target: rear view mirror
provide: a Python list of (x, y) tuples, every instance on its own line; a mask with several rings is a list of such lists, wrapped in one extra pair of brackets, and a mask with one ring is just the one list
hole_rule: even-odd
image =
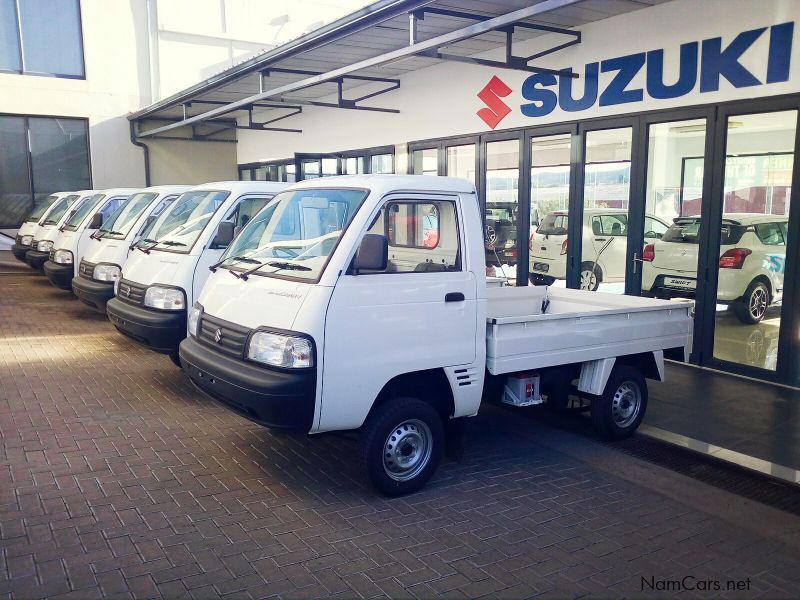
[(211, 248), (226, 248), (231, 242), (235, 235), (235, 224), (230, 221), (222, 221), (219, 225), (215, 236), (211, 244)]
[(93, 216), (88, 228), (91, 229), (98, 229), (102, 226), (103, 222), (103, 217), (102, 213), (98, 212), (93, 215)]
[(364, 236), (353, 260), (353, 270), (357, 275), (361, 270), (378, 271), (383, 271), (387, 268), (388, 262), (388, 240), (386, 236), (379, 234), (371, 234), (367, 233)]

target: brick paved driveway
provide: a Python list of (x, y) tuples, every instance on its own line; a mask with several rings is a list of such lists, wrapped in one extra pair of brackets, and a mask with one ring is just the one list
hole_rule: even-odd
[[(107, 321), (40, 277), (1, 275), (0, 290), (0, 598), (191, 597), (450, 597), (635, 596), (642, 594), (642, 579), (691, 576), (722, 581), (750, 578), (750, 590), (740, 596), (791, 597), (800, 594), (800, 555), (795, 547), (754, 531), (746, 517), (763, 509), (671, 473), (655, 474), (657, 487), (617, 474), (630, 469), (652, 474), (654, 468), (588, 440), (549, 429), (509, 411), (491, 407), (467, 424), (467, 454), (461, 462), (446, 462), (425, 491), (403, 499), (380, 499), (364, 484), (353, 460), (355, 440), (339, 436), (311, 438), (278, 435), (229, 413), (195, 392), (168, 359), (145, 351), (119, 336)], [(714, 514), (738, 505), (743, 527)], [(561, 437), (567, 445), (578, 445), (595, 460), (583, 460), (561, 448)], [(780, 514), (778, 525), (798, 532), (796, 518)], [(701, 502), (680, 501), (672, 492), (682, 487)]]

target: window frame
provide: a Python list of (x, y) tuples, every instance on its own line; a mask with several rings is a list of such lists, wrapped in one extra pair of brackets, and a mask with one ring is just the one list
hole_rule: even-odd
[[(405, 204), (414, 206), (414, 213), (413, 218), (419, 218), (417, 211), (419, 206), (425, 204), (429, 204), (435, 208), (437, 213), (437, 242), (436, 246), (430, 247), (414, 244), (401, 244), (393, 243), (389, 236), (389, 218), (385, 219), (384, 226), (384, 234), (390, 247), (403, 248), (407, 248), (430, 251), (434, 250), (440, 246), (441, 242), (441, 223), (440, 218), (441, 214), (435, 200), (428, 202), (421, 200), (406, 201), (397, 199), (399, 200), (391, 200), (384, 204), (384, 208), (394, 204)], [(415, 238), (413, 241), (418, 242)]]
[(26, 70), (24, 46), (25, 44), (22, 28), (22, 19), (19, 4), (19, 0), (12, 0), (16, 24), (17, 39), (18, 49), (19, 69), (8, 69), (0, 68), (0, 73), (13, 74), (24, 76), (47, 77), (80, 80), (86, 80), (86, 63), (84, 39), (84, 32), (82, 16), (82, 6), (80, 0), (71, 0), (75, 5), (77, 12), (78, 44), (80, 59), (80, 67), (81, 75), (71, 74), (50, 73)]

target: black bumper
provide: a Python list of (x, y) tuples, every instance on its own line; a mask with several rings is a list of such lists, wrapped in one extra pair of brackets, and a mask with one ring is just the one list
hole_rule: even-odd
[(31, 246), (24, 246), (16, 243), (12, 245), (11, 251), (14, 257), (18, 260), (22, 262), (26, 262), (26, 259), (25, 259), (27, 252), (31, 250)]
[(43, 266), (45, 274), (50, 282), (55, 286), (65, 290), (71, 290), (71, 284), (74, 273), (73, 264), (60, 264), (47, 260)]
[(28, 250), (25, 255), (25, 260), (28, 265), (38, 270), (42, 270), (44, 263), (48, 260), (49, 252), (42, 252), (35, 250)]
[(106, 306), (108, 301), (114, 297), (114, 286), (113, 282), (102, 282), (96, 281), (82, 277), (73, 277), (71, 281), (72, 290), (79, 300), (96, 311), (106, 314)]
[(120, 333), (155, 351), (168, 354), (177, 354), (179, 343), (186, 337), (186, 311), (166, 312), (129, 304), (122, 301), (118, 298), (112, 298), (107, 303), (107, 313), (111, 321)]
[(183, 370), (197, 387), (229, 409), (252, 421), (268, 427), (308, 432), (312, 427), (315, 411), (316, 385), (316, 369), (305, 369), (294, 372), (263, 367), (213, 351), (190, 337), (180, 343), (180, 360)]

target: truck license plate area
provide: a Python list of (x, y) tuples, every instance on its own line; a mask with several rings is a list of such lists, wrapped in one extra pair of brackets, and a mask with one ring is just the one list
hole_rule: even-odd
[(549, 264), (540, 262), (535, 262), (533, 266), (536, 271), (544, 272), (548, 272), (549, 270)]

